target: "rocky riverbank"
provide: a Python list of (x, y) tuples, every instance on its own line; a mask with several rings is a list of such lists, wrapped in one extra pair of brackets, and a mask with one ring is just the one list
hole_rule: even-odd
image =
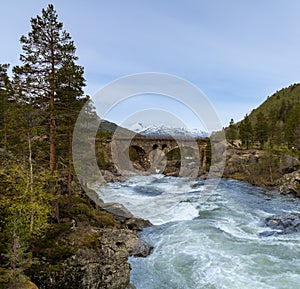
[(271, 187), (277, 189), (284, 194), (292, 194), (296, 196), (300, 196), (300, 163), (298, 159), (287, 154), (266, 151), (254, 149), (245, 150), (233, 148), (227, 148), (227, 159), (223, 177), (235, 179), (248, 182), (252, 184), (267, 187)]
[(145, 257), (151, 253), (152, 248), (148, 245), (140, 240), (138, 233), (145, 227), (151, 226), (150, 222), (142, 219), (136, 218), (127, 210), (123, 206), (113, 203), (108, 204), (102, 203), (100, 199), (98, 204), (93, 203), (86, 197), (81, 197), (74, 200), (72, 214), (63, 211), (63, 205), (61, 213), (63, 217), (60, 224), (56, 224), (47, 234), (45, 238), (38, 240), (32, 245), (33, 249), (33, 255), (38, 258), (38, 262), (29, 268), (26, 273), (37, 286), (40, 289), (70, 288), (75, 289), (123, 289), (128, 288), (130, 280), (130, 265), (127, 260), (129, 256)]
[[(267, 151), (256, 149), (250, 149), (246, 150), (237, 148), (228, 144), (226, 151), (226, 164), (223, 175), (224, 178), (231, 178), (247, 182), (255, 185), (274, 188), (279, 190), (284, 194), (292, 194), (300, 197), (300, 163), (297, 158), (282, 152), (271, 151)], [(125, 177), (119, 174), (112, 164), (108, 169), (100, 171), (107, 182), (125, 181)], [(164, 172), (166, 175), (177, 176), (180, 169), (180, 159), (176, 159), (168, 161), (167, 166)], [(144, 168), (138, 165), (139, 159), (133, 163), (136, 169), (140, 170), (141, 174), (145, 174)], [(202, 167), (199, 171), (199, 177), (205, 178), (207, 174)], [(111, 162), (108, 154), (108, 160)], [(216, 168), (219, 166), (216, 163)]]

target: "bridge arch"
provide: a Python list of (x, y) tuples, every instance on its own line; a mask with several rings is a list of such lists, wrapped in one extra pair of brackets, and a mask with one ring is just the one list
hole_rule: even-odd
[(141, 146), (135, 145), (131, 145), (129, 148), (129, 157), (131, 161), (137, 161), (141, 159), (144, 159), (146, 156), (146, 152)]
[(142, 167), (146, 170), (150, 168), (151, 164), (151, 156), (155, 153), (162, 153), (165, 155), (170, 167), (175, 165), (178, 168), (184, 169), (191, 172), (195, 171), (194, 167), (196, 166), (204, 170), (207, 168), (207, 140), (183, 139), (166, 138), (148, 137), (135, 137), (131, 139), (126, 137), (115, 139), (115, 142), (118, 147), (123, 148), (127, 146), (127, 157), (129, 152), (130, 162), (141, 165), (135, 168)]

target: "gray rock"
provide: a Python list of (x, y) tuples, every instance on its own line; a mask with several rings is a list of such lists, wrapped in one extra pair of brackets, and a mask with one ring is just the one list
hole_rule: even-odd
[(285, 155), (281, 157), (280, 162), (280, 168), (283, 173), (290, 173), (295, 171), (300, 168), (300, 163), (298, 159), (289, 155)]
[(133, 231), (137, 232), (141, 231), (145, 228), (149, 227), (153, 225), (150, 221), (139, 218), (134, 217), (127, 220), (125, 220), (125, 224), (126, 228), (127, 228)]
[(284, 194), (292, 194), (296, 196), (300, 197), (300, 170), (299, 170), (292, 173), (286, 174), (280, 179), (280, 183), (279, 190)]
[[(267, 218), (266, 217), (265, 224), (266, 226), (272, 228), (270, 229), (276, 230), (277, 234), (284, 234), (295, 233), (300, 232), (300, 213), (283, 213), (285, 214), (278, 215), (274, 215)], [(263, 232), (263, 234), (267, 234), (267, 232)]]
[(136, 234), (129, 230), (123, 229), (103, 229), (99, 231), (100, 235), (98, 239), (99, 243), (97, 246), (78, 249), (76, 253), (53, 268), (48, 264), (41, 264), (40, 268), (48, 268), (35, 271), (35, 276), (31, 276), (33, 280), (38, 281), (37, 283), (40, 289), (54, 289), (61, 288), (84, 289), (125, 289), (130, 283), (130, 265), (128, 262), (128, 256), (140, 256), (145, 257), (151, 253), (152, 248), (140, 240)]
[(105, 203), (99, 204), (100, 208), (101, 208), (107, 212), (115, 216), (116, 216), (128, 219), (134, 217), (132, 213), (126, 208), (121, 204), (111, 202), (109, 203)]
[(259, 235), (259, 237), (266, 237), (273, 236), (277, 236), (281, 233), (277, 231), (263, 231), (265, 232), (261, 232)]

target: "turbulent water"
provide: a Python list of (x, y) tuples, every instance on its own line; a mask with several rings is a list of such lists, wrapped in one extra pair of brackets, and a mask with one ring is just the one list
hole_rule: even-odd
[(164, 177), (161, 174), (143, 177), (135, 177), (123, 183), (110, 184), (99, 191), (100, 196), (106, 201), (115, 201), (123, 204), (137, 216), (150, 220), (155, 226), (145, 229), (142, 234), (142, 238), (154, 247), (153, 253), (146, 258), (131, 258), (130, 262), (132, 266), (131, 281), (138, 289), (198, 289), (202, 288), (209, 289), (223, 288), (234, 289), (267, 289), (271, 288), (290, 289), (300, 289), (300, 234), (294, 234), (265, 237), (259, 237), (259, 233), (268, 230), (264, 225), (264, 219), (269, 215), (285, 212), (298, 212), (300, 208), (300, 200), (290, 197), (282, 196), (275, 192), (268, 192), (261, 188), (252, 186), (246, 183), (230, 180), (222, 180), (216, 190), (209, 193), (209, 197), (202, 197), (207, 194), (205, 184), (200, 180), (191, 180), (182, 178)]

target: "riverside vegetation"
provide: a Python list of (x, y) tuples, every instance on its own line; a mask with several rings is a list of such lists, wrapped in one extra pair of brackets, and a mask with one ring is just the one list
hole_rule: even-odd
[[(53, 5), (49, 5), (39, 16), (31, 19), (31, 31), (20, 39), (22, 50), (20, 57), (21, 64), (12, 68), (12, 77), (8, 76), (9, 64), (0, 64), (0, 217), (0, 288), (36, 288), (29, 278), (40, 288), (125, 288), (129, 283), (130, 266), (128, 260), (129, 255), (144, 256), (150, 253), (151, 248), (139, 240), (137, 232), (151, 223), (133, 217), (128, 211), (113, 204), (103, 209), (101, 200), (91, 201), (81, 187), (75, 174), (72, 159), (72, 137), (75, 121), (82, 107), (90, 98), (82, 93), (85, 83), (83, 67), (77, 64), (76, 48), (69, 34), (64, 30)], [(92, 104), (86, 109), (86, 116), (96, 115)]]
[[(77, 64), (76, 48), (69, 34), (63, 30), (63, 24), (58, 21), (58, 16), (53, 6), (49, 5), (39, 16), (31, 19), (31, 32), (19, 39), (22, 45), (21, 64), (12, 68), (12, 77), (8, 76), (9, 64), (0, 64), (0, 258), (0, 288), (36, 288), (29, 278), (40, 288), (125, 288), (129, 283), (130, 266), (127, 260), (129, 255), (146, 256), (152, 249), (141, 243), (136, 233), (151, 223), (135, 218), (127, 211), (117, 206), (103, 204), (100, 199), (96, 202), (90, 200), (81, 188), (73, 167), (72, 156), (72, 135), (75, 121), (81, 108), (90, 98), (82, 93), (85, 83), (83, 67)], [(300, 195), (299, 150), (300, 122), (299, 118), (300, 96), (300, 85), (295, 84), (276, 93), (267, 99), (265, 103), (240, 122), (235, 124), (233, 119), (226, 131), (228, 142), (227, 166), (225, 170), (225, 176), (248, 181), (254, 184), (280, 187), (283, 192)], [(109, 127), (97, 135), (98, 163), (108, 181), (121, 180), (111, 161), (108, 146), (110, 142), (111, 134)], [(129, 152), (133, 162), (139, 163), (139, 155), (132, 148)], [(86, 111), (87, 117), (95, 114), (92, 103)], [(171, 155), (170, 158), (177, 167), (176, 155)]]
[(235, 124), (232, 118), (229, 125), (226, 129), (226, 135), (229, 146), (225, 176), (247, 181), (253, 184), (267, 186), (276, 186), (284, 193), (290, 193), (300, 196), (300, 173), (299, 169), (300, 147), (300, 84), (294, 84), (278, 91), (268, 98), (264, 103), (254, 110), (241, 121)]

